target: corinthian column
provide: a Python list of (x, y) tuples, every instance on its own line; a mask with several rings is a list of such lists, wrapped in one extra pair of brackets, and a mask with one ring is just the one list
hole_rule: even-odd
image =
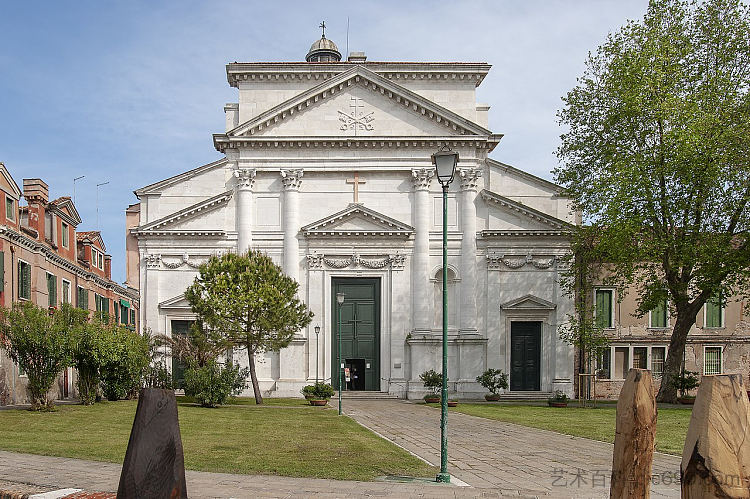
[(289, 169), (280, 171), (284, 188), (284, 211), (283, 228), (284, 232), (283, 247), (283, 269), (286, 274), (299, 282), (299, 242), (297, 237), (299, 230), (299, 189), (301, 185), (303, 173), (303, 169)]
[(477, 252), (476, 235), (476, 208), (475, 201), (477, 193), (477, 182), (482, 173), (480, 168), (459, 168), (458, 172), (461, 184), (461, 226), (462, 230), (461, 253), (460, 307), (459, 328), (460, 333), (477, 333), (476, 272), (476, 256)]
[(254, 182), (256, 173), (256, 169), (238, 169), (234, 171), (234, 175), (237, 179), (236, 188), (236, 205), (237, 209), (236, 218), (236, 228), (238, 236), (237, 250), (238, 254), (242, 254), (246, 252), (250, 249), (252, 242), (252, 189)]
[(429, 193), (430, 182), (434, 175), (434, 169), (430, 168), (412, 169), (412, 179), (415, 192), (414, 196), (415, 202), (414, 210), (415, 216), (415, 237), (412, 264), (412, 281), (411, 285), (412, 307), (412, 323), (413, 331), (426, 332), (431, 329), (432, 319), (429, 313), (429, 292), (430, 288), (429, 263), (429, 230), (430, 226)]

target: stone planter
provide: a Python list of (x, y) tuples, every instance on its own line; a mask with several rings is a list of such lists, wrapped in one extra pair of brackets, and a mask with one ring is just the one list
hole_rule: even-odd
[(314, 395), (310, 394), (304, 394), (304, 396), (306, 400), (310, 400), (314, 398)]
[(456, 407), (458, 405), (458, 401), (448, 401), (447, 403), (448, 407)]
[(424, 397), (425, 404), (426, 403), (440, 403), (440, 396), (436, 395), (428, 395)]
[(567, 407), (568, 403), (569, 402), (558, 401), (554, 401), (548, 400), (548, 405), (551, 407), (559, 408), (563, 408)]
[(313, 398), (309, 399), (308, 398), (310, 405), (315, 406), (326, 406), (328, 402), (328, 399), (311, 399)]
[(678, 397), (679, 404), (680, 403), (684, 405), (693, 405), (695, 401), (695, 396), (681, 396), (683, 397)]
[(491, 394), (485, 394), (484, 397), (486, 401), (491, 402), (495, 402), (500, 400), (500, 394), (495, 394), (489, 393)]

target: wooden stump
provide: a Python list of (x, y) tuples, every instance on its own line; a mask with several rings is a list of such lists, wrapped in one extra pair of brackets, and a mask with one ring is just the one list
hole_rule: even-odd
[(610, 499), (650, 498), (651, 475), (657, 417), (657, 411), (651, 374), (649, 370), (630, 369), (619, 396), (616, 412), (616, 427), (610, 493)]
[(124, 461), (117, 494), (117, 498), (187, 498), (183, 451), (179, 427), (176, 400), (174, 391), (150, 388), (140, 390), (136, 413)]
[(703, 498), (750, 498), (750, 403), (745, 393), (746, 389), (741, 374), (704, 376), (698, 390), (690, 421), (681, 463), (681, 480), (682, 498), (692, 499)]

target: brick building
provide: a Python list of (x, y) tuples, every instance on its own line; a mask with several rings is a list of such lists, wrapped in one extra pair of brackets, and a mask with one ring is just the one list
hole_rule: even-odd
[[(16, 302), (30, 301), (40, 306), (57, 308), (65, 302), (113, 320), (137, 331), (139, 298), (137, 290), (120, 285), (111, 279), (111, 258), (98, 231), (76, 232), (81, 219), (71, 198), (66, 196), (49, 201), (48, 185), (40, 179), (24, 179), (22, 191), (3, 163), (0, 163), (0, 258), (0, 305), (7, 307)], [(0, 405), (26, 402), (26, 377), (0, 348)], [(73, 370), (69, 368), (61, 375), (53, 389), (56, 398), (67, 398), (76, 396)]]

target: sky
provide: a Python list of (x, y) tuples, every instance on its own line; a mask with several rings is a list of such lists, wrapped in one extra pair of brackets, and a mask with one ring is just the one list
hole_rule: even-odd
[(346, 2), (310, 1), (79, 1), (5, 2), (0, 12), (0, 157), (20, 186), (23, 178), (41, 178), (50, 185), (50, 198), (73, 194), (74, 177), (86, 176), (76, 183), (76, 205), (83, 220), (78, 230), (101, 230), (109, 254), (113, 255), (112, 278), (121, 283), (125, 278), (125, 208), (137, 200), (132, 190), (221, 158), (212, 143), (212, 134), (224, 132), (224, 103), (237, 102), (237, 91), (226, 83), (226, 62), (301, 61), (320, 34), (319, 23), (325, 19), (327, 36), (345, 53), (349, 20), (349, 51), (364, 51), (370, 61), (443, 61), (486, 62), (494, 66), (477, 91), (477, 102), (489, 104), (490, 130), (505, 135), (490, 157), (552, 181), (561, 130), (555, 118), (563, 96), (575, 86), (587, 56), (630, 19), (640, 19), (646, 11), (647, 0), (350, 1)]

